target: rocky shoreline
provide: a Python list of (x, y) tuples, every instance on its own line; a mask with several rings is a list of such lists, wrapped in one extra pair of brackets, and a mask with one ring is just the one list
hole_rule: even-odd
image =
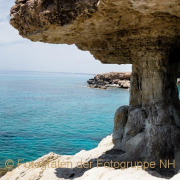
[[(131, 180), (129, 179), (138, 180), (164, 180), (168, 178), (162, 175), (153, 170), (145, 170), (141, 167), (117, 168), (109, 166), (107, 162), (111, 160), (114, 162), (119, 160), (119, 159), (124, 152), (113, 148), (114, 145), (112, 139), (112, 135), (109, 135), (101, 141), (97, 147), (91, 150), (87, 151), (83, 150), (78, 153), (74, 155), (59, 155), (54, 153), (50, 153), (40, 158), (33, 162), (33, 161), (29, 163), (23, 164), (11, 171), (6, 173), (0, 180), (36, 180), (72, 180), (70, 179), (79, 180), (117, 180), (122, 179)], [(170, 179), (173, 180), (179, 179), (180, 175), (179, 173)]]
[(93, 79), (89, 79), (87, 82), (91, 88), (96, 88), (107, 89), (108, 87), (123, 88), (129, 89), (130, 87), (130, 82), (131, 72), (109, 72), (111, 73), (97, 74)]

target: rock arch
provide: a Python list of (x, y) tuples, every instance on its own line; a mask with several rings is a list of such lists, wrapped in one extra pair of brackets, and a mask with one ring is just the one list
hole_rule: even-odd
[(160, 0), (70, 0), (56, 0), (52, 1), (46, 0), (16, 0), (16, 5), (12, 7), (10, 24), (19, 31), (20, 35), (33, 41), (39, 41), (47, 43), (64, 44), (75, 44), (79, 49), (90, 51), (95, 57), (103, 63), (116, 64), (133, 64), (131, 81), (130, 106), (120, 107), (117, 111), (115, 117), (115, 123), (113, 135), (115, 147), (122, 149), (134, 159), (139, 160), (159, 162), (159, 159), (164, 159), (176, 160), (176, 168), (173, 172), (177, 172), (180, 167), (180, 106), (176, 81), (180, 67), (180, 3), (175, 0), (164, 1)]

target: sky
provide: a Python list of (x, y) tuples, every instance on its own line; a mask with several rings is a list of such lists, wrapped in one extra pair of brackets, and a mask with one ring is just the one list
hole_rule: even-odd
[(32, 42), (29, 40), (23, 38), (19, 35), (17, 30), (12, 27), (9, 23), (10, 15), (9, 17), (10, 12), (10, 8), (14, 5), (14, 0), (0, 0), (0, 70), (25, 71), (32, 71), (55, 72), (59, 72), (82, 73), (94, 73), (92, 74), (111, 72), (122, 72), (131, 71), (131, 65), (107, 65), (103, 64), (99, 61), (94, 59), (94, 57), (87, 51), (82, 51), (78, 49), (75, 45), (55, 44), (48, 44), (37, 42)]

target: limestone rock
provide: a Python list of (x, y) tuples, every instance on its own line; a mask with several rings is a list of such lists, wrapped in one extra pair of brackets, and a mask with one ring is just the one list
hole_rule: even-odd
[[(48, 0), (17, 0), (16, 5), (12, 7), (10, 24), (20, 31), (20, 35), (33, 41), (39, 41), (47, 43), (62, 44), (75, 44), (80, 50), (87, 50), (103, 63), (116, 64), (132, 64), (132, 69), (130, 95), (130, 106), (127, 108), (128, 112), (122, 109), (117, 117), (122, 118), (115, 121), (115, 129), (113, 138), (114, 146), (122, 148), (113, 152), (119, 153), (117, 157), (119, 161), (128, 160), (158, 161), (162, 159), (176, 160), (176, 168), (164, 169), (155, 169), (160, 173), (167, 176), (172, 176), (178, 172), (180, 168), (180, 106), (178, 89), (176, 85), (180, 67), (180, 4), (178, 0), (114, 0), (56, 0), (52, 1)], [(102, 75), (99, 82), (103, 85)], [(121, 123), (118, 126), (117, 122)], [(126, 118), (127, 122), (124, 123)]]
[(52, 1), (46, 0), (17, 0), (16, 5), (11, 8), (11, 24), (20, 31), (20, 35), (33, 41), (40, 41), (48, 43), (57, 43), (76, 44), (81, 50), (88, 50), (98, 59), (105, 63), (114, 63), (119, 64), (136, 62), (143, 55), (142, 53), (143, 47), (153, 50), (167, 48), (171, 45), (178, 45), (177, 38), (180, 34), (180, 29), (179, 25), (180, 21), (180, 4), (175, 0), (166, 1), (156, 0), (149, 1), (145, 0), (126, 0), (77, 0), (78, 1), (71, 0), (67, 1), (63, 0), (56, 0)]
[(98, 74), (93, 78), (95, 79), (90, 79), (86, 82), (89, 84), (89, 87), (96, 88), (100, 88), (104, 89), (108, 87), (126, 88), (130, 88), (130, 82), (131, 72), (109, 72), (111, 73)]
[(119, 81), (118, 82), (119, 86), (123, 88), (130, 88), (130, 81), (128, 80), (121, 80)]

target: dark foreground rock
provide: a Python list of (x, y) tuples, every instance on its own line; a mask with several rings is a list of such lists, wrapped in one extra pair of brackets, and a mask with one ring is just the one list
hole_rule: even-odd
[(105, 89), (109, 87), (124, 88), (130, 88), (130, 82), (131, 72), (111, 72), (109, 73), (99, 74), (94, 77), (93, 79), (89, 79), (87, 82), (89, 85), (89, 87), (94, 88), (98, 88)]

